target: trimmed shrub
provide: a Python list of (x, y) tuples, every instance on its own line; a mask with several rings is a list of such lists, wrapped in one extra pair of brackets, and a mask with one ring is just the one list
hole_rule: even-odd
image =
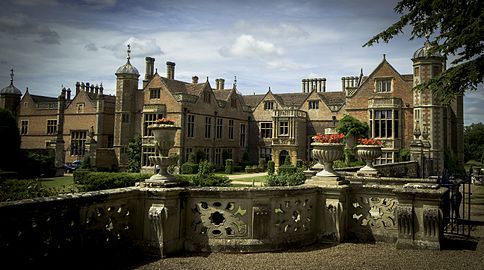
[(304, 163), (302, 159), (297, 159), (296, 162), (296, 167), (298, 168), (302, 168), (304, 167)]
[(242, 166), (238, 165), (234, 165), (233, 173), (234, 172), (241, 172), (243, 170)]
[(292, 166), (290, 156), (286, 156), (285, 160), (283, 165), (279, 167), (278, 172), (278, 174), (292, 174), (296, 172), (296, 167)]
[(297, 169), (294, 173), (290, 174), (282, 174), (276, 175), (272, 174), (267, 177), (266, 184), (269, 186), (293, 186), (300, 185), (304, 183), (306, 179), (306, 177), (302, 169)]
[(205, 187), (212, 186), (230, 186), (230, 180), (225, 176), (218, 176), (214, 174), (215, 169), (214, 165), (207, 161), (202, 161), (199, 165), (198, 173), (193, 176), (182, 176), (179, 180), (184, 180), (189, 182), (191, 186)]
[(199, 166), (200, 165), (193, 163), (189, 162), (185, 162), (187, 163), (182, 164), (181, 169), (181, 174), (196, 174), (198, 172)]
[(275, 170), (275, 165), (274, 161), (270, 160), (267, 163), (267, 171), (269, 175), (274, 174)]
[(233, 174), (234, 170), (234, 166), (233, 161), (232, 159), (226, 159), (225, 164), (225, 173), (228, 174)]
[(257, 165), (249, 165), (245, 167), (245, 172), (248, 173), (255, 173), (260, 172), (259, 166)]
[(261, 172), (266, 170), (266, 159), (264, 158), (259, 158), (259, 160), (258, 167)]
[(80, 185), (79, 188), (80, 191), (90, 191), (110, 189), (134, 186), (136, 182), (140, 182), (143, 181), (151, 176), (151, 174), (131, 173), (120, 173), (98, 172), (94, 172), (83, 170), (76, 170), (73, 175), (74, 175), (74, 182)]

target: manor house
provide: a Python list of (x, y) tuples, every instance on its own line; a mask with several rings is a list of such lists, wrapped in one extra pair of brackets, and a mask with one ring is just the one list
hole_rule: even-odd
[(138, 69), (131, 64), (129, 46), (127, 62), (116, 70), (116, 97), (104, 95), (102, 88), (85, 83), (76, 83), (76, 95), (71, 99), (69, 89), (62, 89), (59, 99), (32, 95), (27, 91), (21, 100), (21, 92), (12, 84), (0, 90), (0, 105), (16, 112), (22, 139), (22, 148), (43, 148), (59, 132), (66, 143), (64, 149), (66, 160), (78, 159), (84, 155), (84, 150), (89, 131), (101, 147), (113, 147), (120, 169), (125, 169), (128, 161), (127, 152), (129, 141), (136, 136), (142, 137), (142, 154), (141, 161), (143, 170), (153, 171), (148, 156), (154, 155), (154, 143), (148, 127), (157, 119), (164, 117), (174, 119), (179, 128), (172, 154), (179, 155), (181, 163), (185, 162), (190, 154), (201, 151), (214, 164), (222, 166), (228, 157), (239, 163), (246, 152), (254, 163), (260, 158), (273, 159), (278, 167), (288, 155), (294, 164), (297, 159), (307, 160), (311, 158), (311, 137), (329, 128), (334, 128), (345, 113), (369, 124), (370, 136), (384, 141), (383, 154), (378, 163), (382, 164), (400, 161), (399, 151), (403, 149), (411, 150), (415, 159), (431, 161), (431, 174), (441, 174), (444, 164), (444, 152), (450, 151), (455, 154), (459, 162), (463, 163), (463, 97), (458, 95), (450, 106), (442, 105), (431, 91), (413, 92), (412, 87), (435, 77), (446, 68), (446, 58), (438, 53), (428, 53), (431, 45), (428, 41), (413, 54), (413, 74), (401, 74), (384, 58), (368, 76), (362, 74), (342, 77), (340, 90), (326, 91), (326, 78), (308, 78), (301, 81), (301, 90), (290, 93), (278, 93), (269, 89), (265, 94), (243, 95), (237, 90), (236, 81), (231, 87), (226, 87), (224, 78), (216, 78), (214, 88), (208, 78), (200, 80), (195, 74), (189, 82), (177, 80), (175, 74), (175, 63), (166, 61), (166, 75), (155, 73), (154, 58), (146, 57), (145, 74), (140, 86)]

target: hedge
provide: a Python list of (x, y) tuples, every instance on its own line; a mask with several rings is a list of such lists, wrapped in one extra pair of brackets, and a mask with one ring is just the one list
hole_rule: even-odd
[(145, 180), (149, 178), (152, 174), (139, 173), (122, 173), (100, 172), (96, 172), (79, 169), (73, 173), (74, 179), (74, 183), (79, 184), (79, 191), (91, 191), (117, 188), (134, 186), (136, 182), (140, 182)]

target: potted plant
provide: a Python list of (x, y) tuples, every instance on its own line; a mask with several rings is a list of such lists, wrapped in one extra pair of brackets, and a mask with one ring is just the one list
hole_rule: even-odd
[(366, 165), (357, 172), (357, 175), (378, 175), (378, 171), (373, 167), (373, 161), (382, 155), (382, 142), (379, 140), (371, 138), (360, 138), (356, 147), (357, 151), (357, 155), (364, 161), (366, 162)]
[(338, 176), (333, 169), (333, 162), (336, 160), (341, 159), (345, 145), (344, 143), (345, 135), (340, 133), (336, 134), (321, 134), (319, 133), (312, 137), (314, 142), (310, 145), (313, 147), (312, 153), (313, 157), (317, 159), (319, 163), (323, 165), (324, 169), (317, 173), (316, 176), (331, 177)]
[(175, 145), (175, 139), (176, 131), (180, 128), (175, 126), (175, 120), (170, 119), (166, 118), (157, 119), (153, 124), (147, 127), (151, 130), (154, 137), (155, 147), (157, 154), (149, 157), (150, 161), (154, 164), (157, 169), (159, 168), (158, 173), (154, 175), (149, 179), (146, 182), (150, 183), (150, 185), (163, 185), (175, 182), (175, 177), (169, 174), (167, 171), (168, 166), (176, 163), (176, 160), (173, 160), (173, 158), (168, 157), (169, 150)]

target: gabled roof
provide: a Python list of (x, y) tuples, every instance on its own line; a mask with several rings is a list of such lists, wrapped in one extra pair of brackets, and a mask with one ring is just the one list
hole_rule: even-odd
[(49, 97), (45, 96), (35, 95), (29, 94), (32, 99), (35, 103), (50, 102), (57, 102), (57, 98), (53, 97)]
[(337, 91), (335, 92), (319, 92), (317, 93), (318, 95), (325, 104), (329, 106), (332, 105), (340, 105), (345, 103), (345, 93), (341, 91)]
[(262, 94), (257, 95), (243, 95), (242, 97), (246, 105), (251, 107), (253, 108), (257, 106), (260, 102), (266, 95), (266, 94)]
[(221, 90), (213, 90), (214, 95), (217, 100), (222, 100), (227, 101), (229, 97), (231, 92), (233, 92), (229, 89), (225, 90), (225, 89)]
[(289, 106), (293, 105), (299, 107), (302, 105), (309, 95), (309, 93), (283, 93), (281, 94), (273, 94), (274, 96), (280, 100), (281, 105)]

